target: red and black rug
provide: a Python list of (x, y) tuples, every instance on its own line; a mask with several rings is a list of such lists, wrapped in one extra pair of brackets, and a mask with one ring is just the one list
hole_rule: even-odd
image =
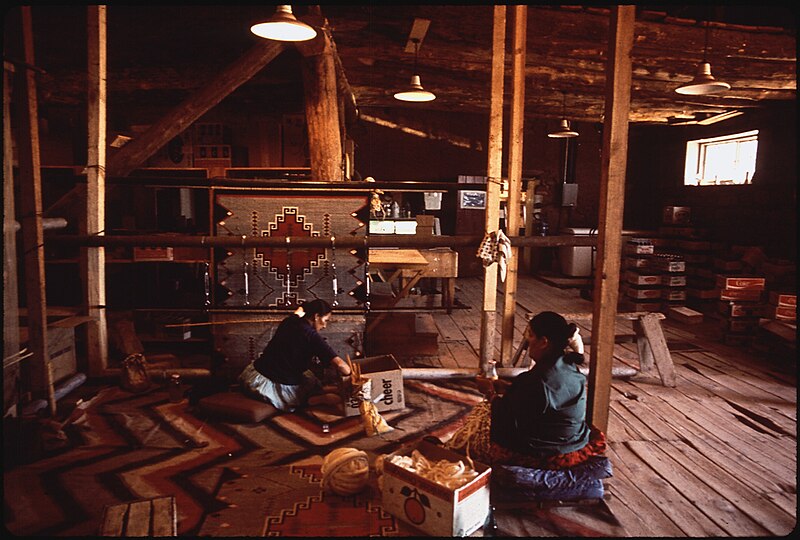
[[(323, 457), (335, 447), (352, 446), (366, 451), (372, 456), (393, 451), (401, 445), (430, 434), (445, 439), (456, 429), (467, 412), (481, 397), (472, 387), (455, 384), (406, 381), (406, 409), (383, 414), (395, 430), (381, 436), (365, 437), (360, 417), (346, 418), (306, 412), (283, 414), (257, 424), (232, 424), (196, 415), (187, 402), (171, 403), (165, 391), (158, 389), (142, 394), (133, 394), (115, 387), (103, 389), (91, 399), (79, 419), (67, 428), (72, 444), (54, 455), (4, 471), (4, 516), (6, 529), (17, 535), (80, 536), (97, 534), (105, 505), (172, 494), (177, 500), (179, 535), (197, 535), (207, 516), (228, 509), (229, 503), (217, 496), (220, 488), (238, 474), (235, 470), (249, 470), (290, 464)], [(267, 500), (281, 498), (265, 487), (260, 499)], [(323, 424), (328, 424), (328, 432), (323, 432)]]

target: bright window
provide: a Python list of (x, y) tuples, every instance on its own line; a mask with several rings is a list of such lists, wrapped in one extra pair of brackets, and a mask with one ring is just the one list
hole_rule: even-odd
[(758, 130), (741, 133), (719, 137), (688, 141), (687, 145), (684, 184), (694, 186), (750, 184), (755, 171), (758, 140)]

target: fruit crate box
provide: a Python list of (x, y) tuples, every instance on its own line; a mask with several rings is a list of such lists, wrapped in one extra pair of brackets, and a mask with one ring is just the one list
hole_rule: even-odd
[[(490, 508), (490, 487), (491, 467), (474, 461), (474, 469), (480, 474), (457, 489), (450, 489), (401, 466), (391, 463), (386, 457), (383, 464), (382, 495), (382, 506), (389, 513), (429, 535), (442, 537), (467, 536), (479, 529), (486, 521)], [(421, 440), (414, 446), (409, 446), (390, 455), (410, 455), (415, 448), (432, 463), (444, 460), (451, 462), (466, 461), (464, 456)]]

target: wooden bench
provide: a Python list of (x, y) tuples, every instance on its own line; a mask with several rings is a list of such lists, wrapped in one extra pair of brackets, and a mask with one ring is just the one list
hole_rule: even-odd
[(177, 520), (175, 499), (172, 495), (134, 501), (105, 507), (102, 524), (99, 536), (138, 537), (152, 537), (177, 536)]

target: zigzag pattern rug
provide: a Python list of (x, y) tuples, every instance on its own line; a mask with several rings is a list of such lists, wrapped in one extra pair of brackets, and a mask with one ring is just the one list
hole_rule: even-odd
[[(4, 472), (4, 514), (6, 528), (15, 535), (96, 536), (105, 505), (174, 494), (178, 510), (179, 535), (196, 535), (208, 515), (227, 509), (230, 505), (218, 496), (219, 488), (240, 470), (250, 470), (322, 458), (335, 447), (350, 446), (366, 450), (371, 457), (393, 451), (401, 445), (429, 434), (445, 439), (458, 428), (464, 416), (481, 398), (473, 388), (456, 384), (406, 381), (406, 409), (383, 414), (387, 421), (397, 429), (381, 436), (365, 437), (360, 417), (344, 418), (304, 412), (280, 415), (259, 424), (234, 424), (197, 416), (186, 401), (170, 403), (165, 390), (158, 388), (143, 394), (132, 394), (115, 387), (103, 389), (90, 400), (82, 416), (68, 428), (72, 446), (55, 455)], [(329, 424), (329, 433), (322, 433), (322, 423)]]

